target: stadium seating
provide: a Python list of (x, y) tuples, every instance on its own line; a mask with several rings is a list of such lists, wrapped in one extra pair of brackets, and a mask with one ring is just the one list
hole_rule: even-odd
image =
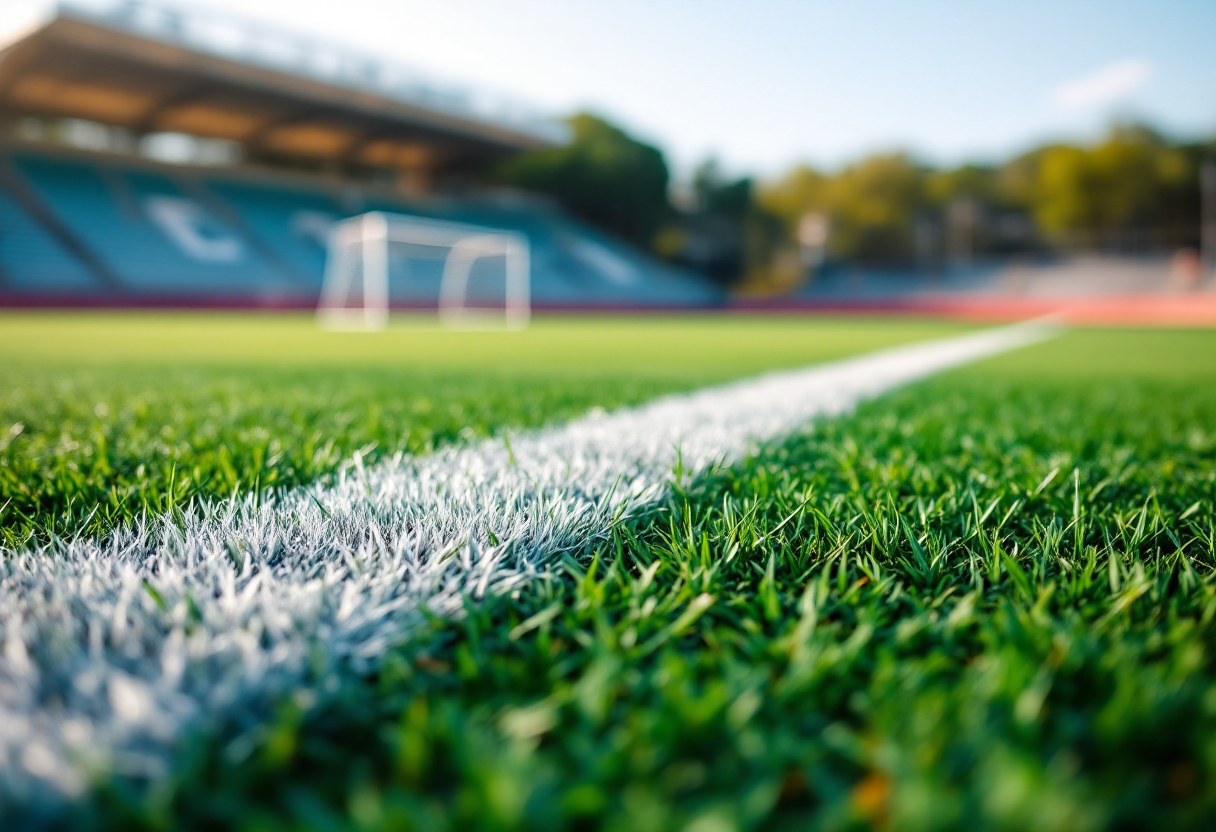
[(251, 232), (277, 255), (304, 283), (313, 294), (319, 292), (325, 264), (328, 226), (346, 214), (329, 195), (322, 191), (282, 185), (275, 187), (253, 182), (239, 182), (219, 180), (208, 183), (208, 189), (229, 204)]
[[(305, 177), (228, 169), (176, 168), (106, 156), (23, 148), (6, 151), (6, 160), (28, 206), (31, 199), (115, 277), (121, 288), (107, 287), (23, 206), (22, 194), (0, 191), (0, 297), (70, 295), (86, 299), (120, 291), (124, 297), (205, 303), (259, 303), (271, 301), (303, 306), (315, 303), (321, 288), (329, 227), (340, 218), (371, 210), (451, 220), (524, 233), (532, 249), (532, 296), (535, 307), (594, 308), (617, 307), (693, 307), (717, 303), (718, 295), (698, 279), (669, 267), (550, 208), (535, 204), (469, 200), (413, 202), (376, 189), (338, 186)], [(437, 303), (441, 260), (434, 252), (411, 249), (394, 252), (389, 266), (392, 302), (423, 307)]]
[(94, 296), (105, 287), (41, 225), (32, 218), (12, 196), (0, 189), (0, 292), (45, 296), (49, 298), (79, 296)]
[(13, 166), (61, 223), (115, 273), (129, 293), (162, 296), (246, 295), (255, 297), (291, 291), (289, 282), (256, 254), (234, 229), (223, 222), (197, 200), (186, 195), (164, 174), (142, 170), (124, 170), (108, 163), (92, 164), (84, 161), (47, 158), (26, 154), (13, 154)]

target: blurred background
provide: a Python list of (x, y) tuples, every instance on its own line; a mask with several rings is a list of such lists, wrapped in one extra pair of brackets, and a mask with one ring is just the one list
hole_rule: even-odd
[[(905, 310), (1016, 318), (1065, 306), (1099, 318), (1216, 320), (1216, 89), (1216, 7), (1207, 2), (997, 3), (631, 2), (261, 3), (35, 2), (8, 0), (0, 14), (0, 304), (11, 307), (100, 306), (315, 308), (333, 275), (334, 223), (374, 211), (420, 221), (409, 228), (489, 230), (523, 236), (529, 244), (532, 310), (756, 309)], [(414, 235), (386, 250), (389, 305), (428, 310), (440, 304), (450, 247)], [(465, 299), (493, 307), (508, 290), (488, 261), (468, 276)], [(352, 280), (346, 303), (365, 304), (368, 285)]]

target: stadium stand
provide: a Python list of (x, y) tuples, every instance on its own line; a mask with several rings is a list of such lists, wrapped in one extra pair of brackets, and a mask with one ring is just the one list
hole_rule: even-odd
[(85, 297), (94, 295), (104, 287), (88, 269), (60, 245), (51, 233), (31, 217), (11, 195), (0, 189), (0, 292), (36, 294), (52, 297), (79, 296)]
[[(322, 70), (315, 57), (327, 48), (278, 33), (248, 32), (230, 20), (220, 21), (247, 37), (245, 53), (206, 42), (217, 21), (200, 26), (181, 10), (128, 1), (106, 12), (65, 5), (47, 25), (0, 51), (0, 272), (0, 305), (133, 304), (308, 307), (315, 305), (322, 285), (329, 229), (335, 221), (371, 210), (454, 221), (523, 233), (531, 243), (533, 308), (677, 308), (720, 304), (717, 290), (565, 215), (556, 206), (523, 196), (443, 185), (477, 180), (475, 173), (517, 152), (564, 142), (564, 128), (511, 107), (487, 107), (484, 98), (430, 88), (362, 57), (341, 53)], [(391, 300), (396, 306), (436, 306), (441, 264), (430, 252), (396, 251), (390, 264)], [(159, 134), (240, 146), (246, 162), (217, 164), (198, 159), (157, 160), (140, 151), (142, 138)], [(68, 147), (15, 130), (23, 118), (51, 125), (81, 119), (102, 138)], [(296, 50), (287, 62), (262, 42), (273, 36)]]
[[(329, 184), (307, 176), (256, 170), (186, 168), (98, 154), (25, 147), (3, 153), (10, 176), (0, 182), (0, 297), (15, 302), (42, 298), (54, 302), (73, 297), (84, 303), (101, 298), (189, 305), (268, 305), (308, 307), (315, 304), (322, 283), (328, 228), (337, 220), (369, 210), (450, 220), (520, 232), (528, 236), (532, 249), (532, 295), (535, 308), (674, 308), (704, 306), (720, 301), (714, 291), (695, 278), (668, 267), (546, 205), (517, 200), (506, 206), (490, 198), (423, 201), (349, 183)], [(440, 262), (421, 251), (395, 255), (390, 270), (393, 304), (428, 308), (437, 302)], [(8, 191), (15, 182), (48, 211), (52, 220), (114, 276), (111, 283), (95, 274), (23, 207), (19, 195)]]

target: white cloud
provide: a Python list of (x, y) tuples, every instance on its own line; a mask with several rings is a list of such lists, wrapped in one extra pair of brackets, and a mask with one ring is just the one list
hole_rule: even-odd
[(1082, 110), (1095, 108), (1121, 100), (1141, 89), (1152, 75), (1153, 67), (1148, 61), (1141, 59), (1130, 59), (1114, 63), (1084, 76), (1065, 83), (1056, 88), (1051, 97), (1058, 108), (1069, 110)]

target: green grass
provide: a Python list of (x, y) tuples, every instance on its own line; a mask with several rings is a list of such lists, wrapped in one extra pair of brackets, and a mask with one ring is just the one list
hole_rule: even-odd
[(1080, 332), (899, 391), (848, 416), (815, 426), (747, 462), (685, 485), (665, 504), (617, 529), (612, 544), (572, 554), (555, 579), (475, 607), (461, 621), (433, 622), (373, 676), (320, 681), (284, 702), (273, 724), (220, 730), (187, 745), (173, 781), (150, 793), (120, 779), (102, 783), (90, 804), (97, 822), (121, 828), (726, 830), (733, 829), (1210, 829), (1216, 821), (1216, 518), (1216, 332)]
[(418, 453), (453, 441), (565, 420), (597, 406), (608, 408), (767, 369), (805, 364), (961, 330), (957, 325), (925, 322), (798, 319), (588, 318), (542, 320), (524, 333), (463, 333), (441, 330), (426, 319), (404, 319), (380, 334), (322, 332), (309, 315), (9, 314), (0, 315), (0, 546), (105, 531), (146, 511), (159, 514), (193, 499), (298, 485), (329, 475), (358, 454), (370, 460), (400, 451)]

